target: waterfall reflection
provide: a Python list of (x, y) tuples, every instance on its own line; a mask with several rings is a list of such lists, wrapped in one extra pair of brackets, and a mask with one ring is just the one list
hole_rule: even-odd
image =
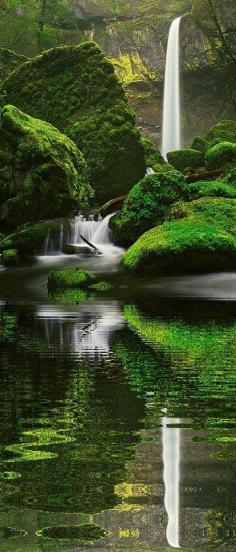
[(169, 545), (175, 548), (180, 548), (179, 543), (179, 497), (180, 491), (179, 487), (180, 483), (180, 429), (174, 426), (180, 424), (180, 419), (164, 417), (162, 421), (162, 436), (163, 456), (164, 472), (163, 472), (165, 491), (165, 496), (164, 501), (165, 507), (168, 517), (168, 522), (166, 536)]
[(119, 304), (117, 301), (93, 301), (92, 306), (90, 302), (84, 303), (79, 309), (62, 308), (52, 305), (42, 306), (38, 308), (37, 317), (43, 320), (45, 336), (48, 345), (52, 349), (64, 351), (68, 350), (72, 353), (79, 355), (96, 355), (97, 353), (104, 354), (108, 353), (110, 348), (110, 339), (113, 332), (122, 328), (124, 324)]

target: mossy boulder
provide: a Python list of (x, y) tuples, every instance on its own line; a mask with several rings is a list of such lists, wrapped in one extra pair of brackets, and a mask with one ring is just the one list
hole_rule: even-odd
[(125, 245), (133, 243), (142, 233), (163, 221), (171, 204), (183, 197), (185, 186), (184, 176), (173, 169), (171, 172), (160, 172), (145, 177), (132, 188), (124, 202), (123, 207), (117, 215), (111, 219), (110, 224), (116, 241)]
[(94, 273), (87, 271), (81, 268), (61, 269), (55, 270), (51, 272), (48, 278), (48, 289), (69, 288), (87, 288), (96, 281), (96, 277)]
[(100, 292), (104, 292), (110, 290), (113, 286), (108, 282), (99, 279), (99, 275), (88, 271), (80, 267), (80, 268), (59, 269), (51, 272), (48, 278), (48, 287), (50, 291), (58, 290), (63, 289), (78, 289), (95, 291)]
[(236, 166), (236, 143), (226, 142), (220, 142), (214, 146), (209, 149), (206, 154), (206, 166), (210, 169), (215, 169), (220, 168), (228, 164), (234, 163)]
[(205, 136), (205, 140), (212, 146), (219, 142), (229, 142), (236, 143), (236, 121), (232, 120), (222, 120), (217, 124), (213, 127), (211, 129), (207, 135)]
[(153, 270), (157, 274), (168, 273), (166, 274), (178, 273), (201, 272), (236, 269), (236, 200), (217, 198), (213, 199), (203, 198), (192, 202), (177, 204), (173, 206), (169, 215), (169, 220), (142, 235), (137, 242), (130, 247), (125, 254), (123, 261), (126, 268), (133, 271)]
[(146, 138), (141, 138), (141, 143), (144, 149), (146, 166), (154, 169), (154, 166), (158, 164), (165, 164), (165, 161), (161, 154), (160, 150), (157, 147), (152, 141)]
[(194, 149), (188, 148), (190, 149), (185, 149), (169, 152), (167, 155), (168, 162), (176, 169), (180, 171), (185, 171), (189, 169), (196, 169), (204, 165), (204, 157), (203, 152)]
[(28, 60), (28, 58), (22, 55), (20, 55), (12, 51), (5, 48), (0, 48), (0, 81), (2, 81), (17, 68)]
[(189, 184), (186, 188), (186, 199), (190, 200), (194, 200), (203, 197), (215, 197), (236, 198), (236, 187), (219, 180), (213, 181), (200, 181)]
[(13, 106), (9, 105), (2, 110), (0, 118), (0, 175), (1, 201), (6, 203), (6, 213), (5, 218), (9, 227), (16, 227), (27, 221), (34, 221), (47, 218), (67, 216), (88, 204), (92, 195), (92, 189), (88, 182), (87, 171), (87, 165), (83, 156), (74, 143), (49, 123), (30, 117)]
[(209, 142), (204, 138), (197, 136), (194, 139), (194, 140), (190, 149), (196, 151), (196, 150), (200, 152), (202, 155), (204, 160), (204, 158), (206, 153), (209, 148)]
[(2, 257), (4, 265), (7, 266), (14, 266), (18, 264), (19, 260), (19, 254), (17, 250), (18, 249), (8, 249), (4, 251), (3, 252)]
[(112, 64), (106, 59), (97, 45), (92, 42), (87, 42), (78, 46), (72, 47), (62, 47), (49, 50), (24, 64), (7, 78), (4, 82), (1, 91), (3, 102), (12, 103), (32, 116), (41, 118), (51, 123), (71, 138), (83, 153), (88, 163), (90, 180), (95, 189), (97, 199), (100, 203), (127, 192), (145, 173), (144, 149), (140, 141), (140, 135), (135, 126), (135, 114), (128, 104), (124, 91), (115, 74)]
[(68, 231), (70, 230), (68, 221), (59, 219), (61, 220), (55, 220), (41, 221), (37, 223), (28, 223), (22, 226), (12, 233), (1, 240), (0, 247), (0, 251), (8, 250), (13, 248), (17, 249), (21, 258), (31, 257), (37, 254), (43, 254), (47, 237), (54, 241), (55, 247), (59, 249), (59, 239), (61, 226), (63, 223), (64, 230), (65, 232), (68, 225)]

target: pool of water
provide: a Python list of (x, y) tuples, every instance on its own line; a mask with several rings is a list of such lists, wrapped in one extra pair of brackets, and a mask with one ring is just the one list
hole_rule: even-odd
[(209, 551), (235, 552), (236, 546), (236, 286), (235, 274), (157, 280), (133, 282), (113, 267), (117, 285), (109, 292), (98, 296), (69, 291), (47, 297), (47, 274), (55, 263), (64, 264), (64, 260), (40, 259), (35, 266), (0, 271), (0, 339), (1, 353), (0, 424), (0, 552), (80, 552), (93, 550), (163, 552), (179, 548), (186, 552)]

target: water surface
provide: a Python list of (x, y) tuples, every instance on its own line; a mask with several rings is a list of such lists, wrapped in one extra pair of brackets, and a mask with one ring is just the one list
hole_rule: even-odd
[(54, 261), (45, 259), (35, 266), (2, 272), (0, 276), (1, 314), (0, 336), (1, 348), (0, 425), (0, 552), (69, 552), (93, 550), (137, 550), (165, 552), (181, 547), (185, 552), (209, 551), (236, 552), (236, 513), (235, 486), (236, 464), (236, 302), (235, 275), (220, 275), (183, 279), (164, 279), (152, 283), (143, 280), (133, 286), (122, 273), (116, 274), (117, 288), (104, 295), (66, 292), (47, 297), (46, 275)]

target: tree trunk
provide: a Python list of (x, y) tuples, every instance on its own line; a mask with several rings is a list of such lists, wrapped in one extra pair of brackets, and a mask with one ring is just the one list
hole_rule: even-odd
[(44, 49), (43, 46), (43, 37), (45, 21), (45, 18), (47, 6), (47, 0), (40, 0), (40, 10), (39, 14), (38, 31), (38, 35), (37, 33), (38, 39), (38, 47), (40, 52)]

